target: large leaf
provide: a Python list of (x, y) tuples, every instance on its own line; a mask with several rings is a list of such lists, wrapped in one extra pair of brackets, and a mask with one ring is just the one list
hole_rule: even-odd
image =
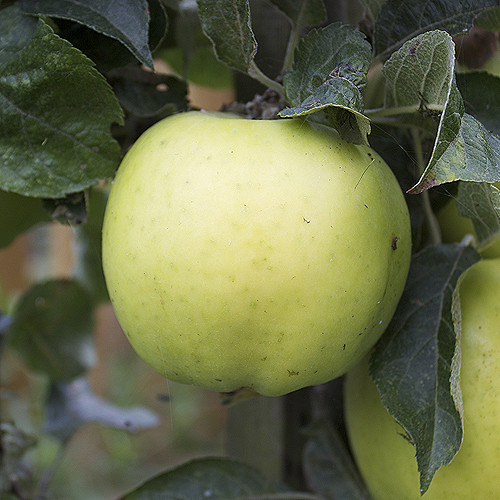
[(82, 190), (113, 174), (120, 157), (120, 148), (110, 133), (110, 124), (122, 121), (122, 111), (106, 80), (94, 69), (92, 62), (66, 41), (58, 37), (46, 23), (23, 16), (15, 7), (3, 9), (0, 21), (0, 82), (0, 188), (28, 196), (54, 198), (64, 197), (68, 193)]
[(106, 426), (134, 432), (156, 426), (159, 422), (158, 418), (151, 410), (141, 407), (122, 408), (111, 403), (94, 394), (87, 380), (79, 378), (67, 383), (51, 383), (48, 396), (45, 406), (46, 413), (44, 427), (44, 431), (62, 440), (68, 439), (80, 426), (89, 423), (99, 423)]
[(18, 354), (30, 369), (44, 373), (53, 380), (66, 381), (82, 375), (93, 365), (95, 358), (92, 343), (93, 320), (92, 303), (86, 290), (72, 280), (54, 280), (35, 285), (20, 298), (14, 311), (8, 335), (9, 344)]
[(371, 60), (371, 48), (361, 33), (356, 31), (350, 26), (335, 23), (321, 29), (314, 29), (302, 40), (296, 50), (293, 67), (284, 78), (286, 97), (293, 106), (282, 111), (279, 116), (286, 117), (302, 116), (321, 111), (326, 111), (330, 124), (336, 128), (345, 139), (359, 143), (366, 143), (370, 128), (369, 121), (362, 113), (364, 108), (361, 89), (366, 83), (366, 76)]
[(420, 0), (389, 0), (382, 5), (378, 15), (374, 33), (376, 54), (386, 57), (396, 50), (405, 42), (426, 31), (439, 29), (446, 31), (452, 35), (463, 33), (469, 29), (472, 25), (474, 18), (486, 8), (498, 5), (498, 0), (429, 0), (424, 2)]
[(115, 0), (111, 2), (107, 0), (87, 0), (83, 2), (76, 0), (21, 0), (20, 4), (24, 12), (32, 14), (41, 14), (53, 17), (72, 20), (84, 25), (96, 31), (119, 41), (131, 51), (138, 60), (153, 69), (153, 61), (148, 42), (149, 20), (148, 4), (146, 0)]
[(454, 291), (461, 274), (480, 258), (473, 248), (456, 244), (429, 246), (413, 258), (406, 287), (393, 319), (376, 347), (371, 359), (370, 370), (384, 404), (388, 410), (405, 429), (415, 446), (422, 492), (426, 491), (436, 471), (451, 461), (459, 449), (462, 441), (461, 398), (459, 383), (459, 372), (460, 348), (454, 328), (454, 321), (459, 321), (454, 299)]
[(211, 40), (218, 59), (234, 69), (247, 73), (252, 65), (257, 48), (257, 44), (251, 28), (250, 12), (248, 0), (197, 0), (202, 29), (206, 36)]

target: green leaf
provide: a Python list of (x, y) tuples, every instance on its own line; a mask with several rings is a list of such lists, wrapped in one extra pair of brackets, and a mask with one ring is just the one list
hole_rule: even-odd
[(88, 294), (77, 282), (69, 280), (54, 280), (32, 286), (21, 298), (16, 305), (8, 335), (8, 343), (18, 354), (30, 369), (43, 373), (53, 380), (66, 381), (82, 375), (93, 365), (95, 359), (92, 343), (93, 320), (92, 303)]
[(122, 106), (128, 111), (138, 116), (146, 117), (159, 116), (163, 117), (176, 112), (186, 110), (188, 104), (187, 97), (187, 86), (185, 82), (174, 76), (154, 73), (144, 70), (138, 66), (129, 66), (113, 70), (108, 73), (108, 78)]
[(472, 26), (474, 18), (486, 8), (498, 5), (498, 0), (429, 0), (424, 2), (420, 0), (387, 0), (380, 10), (374, 30), (375, 48), (375, 53), (386, 57), (396, 50), (405, 42), (426, 31), (439, 29), (447, 32), (452, 36), (468, 30)]
[(500, 237), (500, 190), (490, 184), (484, 183), (460, 182), (458, 187), (457, 204), (457, 209), (459, 216), (471, 218), (477, 239), (477, 247), (481, 250), (485, 249), (492, 243)]
[(457, 84), (464, 101), (466, 112), (472, 115), (476, 118), (490, 131), (500, 136), (500, 77), (484, 72), (475, 72), (459, 73), (456, 76)]
[(202, 30), (211, 41), (218, 59), (233, 68), (248, 74), (258, 47), (251, 27), (250, 12), (248, 0), (197, 0)]
[(311, 434), (303, 450), (303, 466), (307, 484), (311, 490), (320, 494), (326, 499), (351, 500), (370, 500), (370, 496), (366, 490), (346, 445), (339, 433), (330, 423), (323, 421), (315, 424), (308, 434)]
[(405, 43), (384, 65), (382, 70), (386, 79), (385, 102), (385, 109), (393, 109), (393, 113), (397, 114), (434, 111), (441, 112), (446, 104), (454, 73), (454, 46), (452, 38), (445, 32), (436, 30), (422, 34)]
[[(286, 490), (267, 479), (259, 472), (247, 465), (224, 458), (202, 458), (184, 464), (174, 469), (152, 478), (134, 490), (123, 496), (120, 500), (150, 500), (154, 498), (165, 500), (194, 499), (227, 500), (234, 500), (257, 496), (262, 499), (272, 500), (274, 493), (281, 492), (281, 498), (300, 500), (301, 495), (290, 491), (290, 495), (285, 497)], [(310, 498), (310, 494), (302, 498)]]
[(51, 221), (49, 217), (43, 208), (41, 200), (36, 198), (30, 198), (0, 190), (0, 248), (7, 246), (19, 235), (38, 223)]
[(323, 0), (270, 0), (272, 4), (279, 8), (291, 21), (295, 25), (302, 27), (312, 26), (320, 24), (326, 20), (326, 12)]
[(141, 407), (122, 408), (104, 400), (93, 392), (87, 380), (79, 378), (67, 383), (52, 383), (49, 389), (49, 393), (45, 406), (45, 416), (44, 431), (62, 440), (69, 438), (81, 426), (88, 423), (99, 423), (106, 426), (133, 432), (153, 427), (159, 424), (159, 419), (151, 410)]
[(104, 0), (87, 0), (83, 2), (76, 0), (21, 0), (20, 4), (24, 12), (31, 14), (40, 14), (53, 17), (67, 19), (80, 23), (96, 31), (119, 41), (131, 51), (138, 60), (153, 69), (153, 61), (148, 42), (149, 16), (147, 0), (123, 0), (111, 2)]
[(362, 113), (364, 108), (361, 90), (366, 83), (366, 76), (371, 60), (371, 47), (360, 32), (355, 31), (353, 27), (336, 23), (321, 29), (315, 29), (308, 33), (299, 44), (296, 50), (293, 67), (284, 78), (286, 97), (293, 106), (280, 112), (280, 116), (287, 117), (304, 116), (318, 111), (325, 110), (330, 124), (337, 129), (343, 138), (352, 142), (367, 143), (366, 137), (370, 129), (369, 121)]
[(473, 248), (456, 244), (430, 246), (414, 256), (404, 292), (393, 319), (376, 347), (371, 359), (370, 370), (384, 404), (388, 410), (404, 428), (415, 446), (422, 492), (426, 491), (436, 471), (451, 461), (459, 449), (462, 441), (461, 398), (459, 375), (460, 345), (454, 327), (454, 322), (459, 320), (454, 304), (454, 291), (460, 276), (466, 269), (479, 260), (479, 256)]
[(3, 9), (0, 21), (0, 33), (6, 34), (0, 41), (0, 166), (0, 188), (27, 196), (54, 198), (62, 198), (68, 193), (82, 190), (113, 174), (120, 159), (120, 148), (110, 134), (110, 124), (122, 121), (122, 111), (106, 80), (93, 67), (92, 62), (67, 42), (57, 36), (47, 24), (40, 20), (33, 26), (15, 7)]
[(453, 83), (445, 112), (442, 116), (434, 149), (429, 163), (417, 184), (410, 189), (410, 193), (417, 194), (426, 189), (445, 183), (460, 180), (479, 182), (495, 182), (500, 181), (500, 138), (489, 133), (482, 124), (469, 114), (465, 113), (463, 101), (459, 92)]

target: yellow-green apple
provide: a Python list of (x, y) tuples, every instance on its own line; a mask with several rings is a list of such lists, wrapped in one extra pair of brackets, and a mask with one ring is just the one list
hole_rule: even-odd
[(374, 344), (389, 323), (405, 284), (411, 252), (409, 216), (401, 189), (387, 164), (372, 149), (343, 142), (331, 129), (300, 120), (248, 120), (229, 115), (193, 111), (168, 117), (145, 132), (124, 158), (111, 189), (103, 230), (103, 264), (109, 293), (121, 326), (138, 354), (159, 372), (170, 379), (225, 392), (247, 386), (264, 395), (275, 396), (335, 378), (355, 364)]

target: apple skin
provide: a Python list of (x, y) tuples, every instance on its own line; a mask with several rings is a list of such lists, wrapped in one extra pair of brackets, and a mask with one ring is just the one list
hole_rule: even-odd
[(406, 203), (393, 173), (375, 151), (343, 142), (329, 129), (300, 120), (248, 120), (222, 114), (192, 111), (166, 118), (144, 133), (124, 158), (111, 189), (103, 229), (103, 267), (110, 297), (120, 324), (138, 354), (157, 371), (172, 380), (227, 392), (246, 386), (265, 396), (277, 396), (308, 386), (326, 382), (344, 373), (367, 353), (385, 329), (400, 298), (408, 272), (411, 249), (410, 223)]
[(467, 270), (460, 288), (460, 296), (462, 315), (461, 352), (461, 385), (463, 400), (464, 437), (461, 449), (450, 464), (438, 470), (427, 492), (421, 498), (419, 488), (419, 477), (414, 446), (404, 437), (405, 431), (387, 411), (381, 401), (377, 390), (368, 372), (368, 356), (346, 375), (344, 390), (346, 423), (352, 451), (369, 491), (375, 500), (399, 500), (488, 499), (500, 499), (500, 483), (498, 473), (500, 469), (500, 301), (500, 259), (487, 259), (479, 262)]

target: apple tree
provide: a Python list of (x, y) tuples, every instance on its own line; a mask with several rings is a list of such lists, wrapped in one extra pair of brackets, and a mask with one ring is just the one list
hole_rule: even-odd
[[(108, 194), (121, 160), (143, 132), (165, 117), (203, 107), (194, 97), (194, 88), (230, 87), (233, 98), (219, 109), (253, 120), (295, 120), (330, 128), (343, 141), (372, 148), (383, 158), (397, 178), (410, 213), (413, 255), (406, 285), (391, 322), (365, 361), (383, 406), (397, 422), (412, 452), (417, 480), (415, 498), (432, 491), (433, 478), (459, 455), (468, 422), (460, 384), (462, 318), (460, 287), (472, 265), (486, 261), (498, 276), (500, 267), (500, 121), (500, 8), (498, 0), (361, 0), (352, 2), (329, 0), (91, 0), (0, 0), (0, 247), (9, 250), (18, 238), (37, 228), (63, 224), (73, 228), (75, 260), (70, 277), (49, 277), (13, 294), (0, 282), (0, 500), (56, 498), (51, 482), (60, 461), (83, 425), (97, 423), (124, 433), (154, 428), (164, 416), (143, 405), (125, 407), (96, 393), (88, 377), (96, 362), (94, 335), (96, 308), (110, 302), (101, 266), (101, 227)], [(122, 499), (175, 498), (370, 499), (373, 491), (358, 467), (347, 433), (343, 408), (344, 376), (326, 383), (308, 387), (277, 397), (262, 397), (244, 389), (220, 395), (220, 404), (227, 407), (227, 454), (195, 458), (142, 478), (142, 484), (122, 487)], [(41, 395), (21, 406), (39, 412), (38, 427), (24, 427), (25, 417), (11, 410), (16, 386), (6, 382), (11, 356), (43, 381)], [(32, 469), (29, 457), (44, 434), (59, 441), (62, 454), (39, 475)], [(499, 401), (498, 372), (490, 387), (476, 386), (476, 394)], [(498, 454), (487, 458), (487, 468), (500, 469), (498, 434), (492, 433)], [(490, 338), (500, 334), (497, 310), (483, 312), (492, 315)], [(484, 363), (499, 362), (498, 340), (484, 357)], [(476, 280), (477, 296), (490, 293), (480, 287), (485, 278)]]

